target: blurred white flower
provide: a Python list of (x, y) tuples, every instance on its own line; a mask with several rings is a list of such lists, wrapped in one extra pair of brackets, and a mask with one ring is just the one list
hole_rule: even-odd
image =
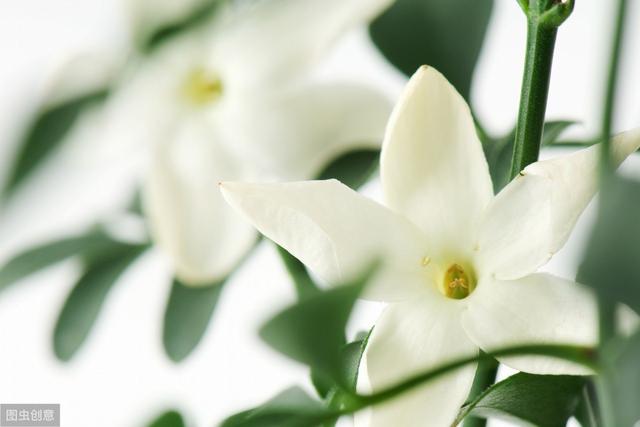
[(207, 285), (226, 276), (255, 242), (257, 233), (225, 204), (216, 186), (220, 180), (288, 180), (313, 178), (332, 158), (354, 149), (380, 146), (391, 105), (387, 98), (378, 92), (356, 84), (322, 83), (312, 80), (313, 67), (338, 37), (354, 25), (363, 24), (390, 4), (391, 0), (259, 0), (228, 6), (218, 12), (212, 25), (168, 43), (151, 56), (142, 58), (129, 81), (120, 88), (111, 105), (113, 127), (109, 139), (118, 139), (131, 152), (138, 145), (152, 144), (152, 159), (144, 188), (144, 202), (154, 239), (173, 259), (177, 275), (187, 285)]
[[(596, 344), (597, 314), (591, 294), (576, 283), (535, 271), (563, 246), (579, 216), (597, 190), (598, 146), (568, 155), (531, 164), (495, 197), (484, 155), (467, 104), (439, 72), (424, 66), (413, 76), (391, 118), (382, 151), (381, 174), (386, 206), (379, 205), (334, 180), (273, 184), (222, 183), (222, 191), (227, 201), (246, 216), (260, 231), (296, 256), (321, 278), (334, 283), (363, 269), (374, 257), (385, 261), (364, 296), (389, 303), (373, 329), (361, 368), (358, 387), (378, 390), (450, 359), (515, 344), (543, 343)], [(475, 366), (469, 366), (413, 391), (393, 401), (368, 410), (356, 417), (356, 425), (449, 426), (466, 398), (474, 379)], [(545, 357), (510, 357), (499, 360), (512, 368), (536, 374), (586, 374), (585, 368)], [(612, 142), (615, 159), (620, 162), (640, 146), (640, 131), (617, 136)]]

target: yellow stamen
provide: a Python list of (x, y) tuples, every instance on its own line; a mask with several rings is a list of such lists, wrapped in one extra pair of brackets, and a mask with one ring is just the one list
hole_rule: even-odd
[(472, 276), (471, 278), (459, 264), (452, 264), (445, 273), (443, 281), (444, 281), (443, 285), (444, 294), (448, 297), (454, 299), (464, 299), (474, 290), (475, 284)]
[(196, 105), (201, 106), (212, 102), (216, 100), (222, 95), (223, 87), (221, 79), (217, 75), (207, 72), (204, 68), (199, 68), (192, 71), (187, 78), (183, 86), (183, 93), (188, 100)]

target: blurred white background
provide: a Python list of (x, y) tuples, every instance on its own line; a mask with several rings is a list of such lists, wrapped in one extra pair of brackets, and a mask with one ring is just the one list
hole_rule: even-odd
[[(264, 320), (294, 299), (293, 289), (271, 246), (264, 244), (227, 285), (204, 341), (184, 363), (175, 366), (164, 355), (161, 342), (162, 316), (170, 284), (168, 264), (160, 253), (149, 254), (115, 286), (90, 338), (71, 363), (65, 365), (55, 360), (51, 348), (52, 325), (79, 269), (72, 261), (45, 271), (8, 289), (0, 295), (0, 403), (61, 403), (64, 427), (140, 426), (166, 407), (182, 409), (194, 426), (210, 426), (232, 412), (261, 402), (291, 384), (307, 384), (306, 370), (277, 355), (260, 342), (254, 333)], [(22, 0), (0, 2), (0, 171), (3, 176), (20, 131), (46, 89), (47, 79), (65, 58), (78, 52), (114, 49), (125, 44), (119, 0)], [(112, 215), (129, 199), (136, 176), (128, 162), (102, 159), (91, 146), (100, 137), (94, 131), (97, 118), (90, 116), (74, 135), (72, 143), (49, 163), (11, 205), (0, 212), (0, 263), (29, 244), (87, 227), (95, 218)], [(578, 0), (574, 14), (559, 32), (548, 110), (549, 119), (574, 119), (583, 123), (569, 133), (574, 136), (592, 135), (598, 130), (602, 84), (613, 17), (611, 1)], [(515, 0), (497, 0), (489, 32), (474, 81), (473, 104), (489, 130), (500, 134), (512, 128), (517, 111), (525, 38), (525, 22)], [(372, 47), (363, 28), (346, 36), (319, 72), (333, 78), (366, 81), (384, 88), (395, 100), (405, 79), (391, 68)], [(640, 27), (630, 24), (640, 21), (640, 2), (631, 2), (615, 130), (640, 126)], [(544, 269), (573, 278), (590, 220), (588, 211), (566, 248)], [(375, 318), (380, 306), (362, 304), (352, 324), (353, 331), (367, 327)], [(640, 171), (638, 156), (625, 164), (627, 170)], [(379, 193), (375, 181), (366, 190), (375, 198)], [(543, 155), (554, 155), (562, 150), (548, 150)], [(438, 43), (435, 39), (415, 42)]]

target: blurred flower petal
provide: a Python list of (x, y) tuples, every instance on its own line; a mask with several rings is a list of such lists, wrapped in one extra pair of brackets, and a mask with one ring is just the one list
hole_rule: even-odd
[(172, 257), (179, 278), (183, 283), (192, 285), (209, 284), (227, 275), (255, 242), (256, 232), (224, 202), (218, 190), (218, 183), (225, 178), (243, 176), (241, 162), (223, 149), (216, 139), (216, 135), (207, 127), (197, 122), (186, 122), (175, 130), (155, 151), (145, 188), (145, 209), (150, 221), (152, 233), (157, 244)]

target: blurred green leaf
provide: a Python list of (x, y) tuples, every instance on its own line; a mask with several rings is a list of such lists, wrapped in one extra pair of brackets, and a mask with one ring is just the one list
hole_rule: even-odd
[(101, 229), (93, 229), (84, 235), (72, 237), (50, 242), (27, 250), (17, 255), (8, 261), (0, 270), (0, 290), (1, 290), (33, 273), (64, 260), (72, 256), (82, 253), (96, 256), (104, 251), (108, 251), (112, 245), (112, 241)]
[(610, 342), (602, 352), (604, 369), (601, 375), (605, 385), (604, 390), (608, 391), (610, 395), (608, 400), (613, 406), (610, 410), (614, 426), (637, 426), (640, 421), (640, 407), (639, 403), (640, 391), (640, 330), (628, 339), (619, 338)]
[(484, 40), (493, 5), (493, 0), (397, 0), (390, 8), (370, 25), (370, 33), (374, 42), (387, 59), (407, 76), (412, 75), (422, 65), (432, 66), (442, 72), (468, 101), (474, 69)]
[(583, 261), (578, 272), (578, 281), (594, 288), (600, 297), (612, 303), (623, 302), (640, 314), (640, 182), (620, 177), (612, 177), (602, 189), (600, 214), (592, 232)]
[(163, 329), (163, 343), (165, 351), (171, 360), (177, 363), (185, 359), (193, 350), (202, 339), (216, 307), (225, 282), (225, 280), (209, 285), (196, 287), (185, 285), (175, 278), (173, 282), (171, 291), (165, 311)]
[(319, 174), (318, 179), (322, 180), (335, 178), (343, 183), (353, 189), (357, 189), (363, 185), (371, 176), (378, 166), (380, 150), (363, 150), (355, 150), (344, 154), (335, 159)]
[(574, 416), (582, 427), (597, 427), (601, 424), (598, 420), (599, 415), (598, 412), (595, 388), (594, 387), (592, 378), (583, 388), (578, 406), (574, 414)]
[(166, 412), (153, 421), (148, 427), (185, 427), (186, 425), (182, 416), (179, 412), (172, 410)]
[(511, 419), (515, 418), (537, 426), (546, 427), (564, 427), (575, 411), (579, 401), (581, 392), (587, 380), (583, 377), (560, 375), (535, 375), (524, 373), (518, 373), (490, 387), (473, 401), (462, 408), (455, 424), (460, 422), (467, 416), (477, 416), (485, 418), (496, 416)]
[(213, 17), (218, 8), (228, 0), (206, 0), (185, 17), (162, 27), (156, 30), (143, 41), (141, 48), (142, 52), (151, 52), (166, 42), (188, 31), (194, 30), (200, 27)]
[[(494, 192), (497, 194), (509, 181), (509, 177), (513, 152), (515, 133), (515, 129), (508, 134), (500, 138), (493, 138), (480, 131), (480, 134), (484, 152), (487, 160), (494, 187)], [(573, 121), (560, 120), (558, 121), (549, 121), (545, 123), (541, 144), (543, 146), (552, 145), (567, 128), (576, 123)]]
[(102, 253), (98, 256), (88, 255), (84, 272), (68, 296), (60, 313), (55, 326), (53, 337), (53, 345), (56, 356), (63, 361), (70, 360), (86, 339), (96, 320), (110, 290), (125, 270), (147, 247), (146, 245), (134, 245), (115, 241), (111, 241), (110, 250)]
[(46, 108), (38, 113), (19, 145), (13, 165), (7, 177), (3, 193), (4, 198), (10, 197), (38, 166), (51, 154), (56, 150), (77, 120), (86, 109), (103, 101), (108, 97), (109, 88), (101, 88)]
[(309, 366), (323, 376), (346, 388), (348, 387), (343, 377), (342, 347), (345, 341), (345, 328), (353, 307), (367, 280), (368, 275), (350, 284), (341, 285), (305, 299), (286, 309), (268, 322), (261, 328), (260, 335), (264, 341), (278, 351), (292, 358)]
[(300, 300), (318, 293), (318, 288), (310, 276), (305, 266), (301, 262), (282, 247), (274, 243), (287, 271), (293, 280), (297, 295)]
[(330, 410), (326, 409), (322, 403), (311, 398), (301, 389), (297, 387), (293, 387), (284, 391), (272, 399), (260, 406), (231, 416), (221, 423), (220, 427), (309, 427), (316, 426), (336, 418)]

